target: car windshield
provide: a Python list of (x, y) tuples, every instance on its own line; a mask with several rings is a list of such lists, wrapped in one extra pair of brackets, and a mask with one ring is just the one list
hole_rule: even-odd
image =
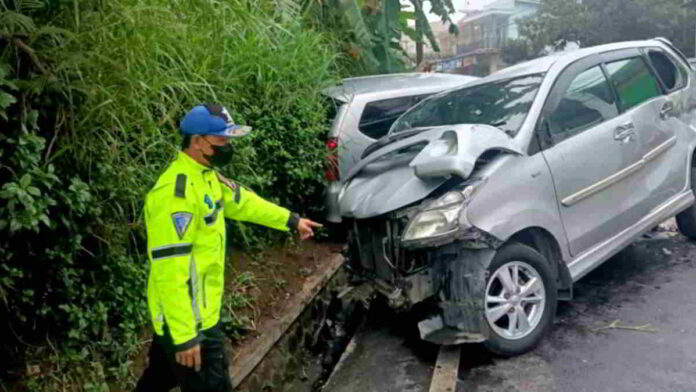
[(539, 86), (543, 78), (543, 74), (533, 74), (459, 89), (441, 94), (424, 101), (407, 112), (398, 119), (391, 128), (390, 135), (412, 129), (457, 124), (485, 124), (498, 127), (510, 135), (515, 135), (521, 126), (536, 95)]

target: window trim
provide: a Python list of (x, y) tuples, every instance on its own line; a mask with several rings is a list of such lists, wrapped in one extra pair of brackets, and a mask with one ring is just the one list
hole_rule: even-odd
[[(567, 65), (554, 82), (549, 92), (546, 97), (535, 127), (535, 137), (533, 137), (531, 143), (539, 143), (539, 148), (532, 145), (529, 146), (528, 151), (540, 152), (550, 148), (585, 132), (593, 128), (591, 127), (562, 139), (563, 140), (555, 140), (548, 129), (548, 117), (557, 108), (571, 83), (582, 73), (595, 67), (599, 66), (611, 91), (617, 111), (617, 116), (622, 115), (616, 92), (613, 87), (604, 68), (604, 60), (602, 54), (592, 54)], [(624, 49), (619, 52), (625, 52)]]
[(633, 59), (634, 58), (640, 58), (645, 64), (650, 74), (656, 79), (658, 86), (659, 94), (651, 98), (629, 108), (625, 108), (620, 99), (620, 95), (616, 87), (611, 81), (608, 69), (606, 69), (607, 74), (607, 78), (609, 81), (610, 86), (615, 92), (615, 96), (617, 99), (617, 103), (619, 107), (619, 113), (622, 114), (633, 110), (662, 97), (666, 94), (661, 80), (658, 75), (656, 75), (649, 60), (645, 58), (644, 54), (636, 48), (638, 55), (622, 56), (617, 57), (613, 56), (603, 60), (603, 66), (606, 68), (608, 64), (620, 61)]
[[(670, 54), (676, 54), (676, 57), (680, 59), (682, 63), (682, 65), (686, 65), (687, 70), (696, 71), (682, 51), (675, 47), (673, 43), (665, 38), (661, 37), (657, 37), (653, 39), (668, 48), (667, 53), (674, 52)], [(664, 50), (666, 48), (660, 48)]]
[(602, 63), (588, 67), (582, 71), (576, 73), (561, 97), (566, 97), (567, 90), (579, 76), (588, 71), (598, 68), (604, 78), (606, 85), (613, 100), (613, 104), (616, 110), (616, 116), (606, 119), (602, 119), (602, 121), (596, 124), (594, 124), (581, 130), (576, 130), (573, 132), (566, 132), (556, 135), (555, 135), (549, 131), (550, 137), (554, 144), (559, 144), (566, 140), (570, 139), (604, 123), (612, 120), (622, 114), (621, 112), (617, 95), (615, 91), (612, 87), (611, 83), (603, 63)]
[[(681, 63), (670, 53), (662, 48), (658, 46), (649, 47), (643, 48), (643, 55), (649, 65), (650, 68), (657, 78), (660, 85), (663, 91), (663, 94), (668, 95), (680, 91), (687, 89), (689, 85), (689, 70), (685, 69)], [(664, 82), (654, 66), (649, 54), (650, 54), (650, 51), (655, 51), (661, 53), (671, 61), (677, 69), (678, 73), (681, 68), (681, 71), (685, 71), (686, 83), (682, 86), (678, 88), (677, 87), (670, 89), (667, 88)]]

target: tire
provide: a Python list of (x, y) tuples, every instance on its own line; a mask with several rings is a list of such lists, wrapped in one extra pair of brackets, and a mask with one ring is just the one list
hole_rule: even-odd
[[(556, 312), (557, 302), (557, 284), (548, 260), (533, 248), (519, 243), (512, 243), (502, 247), (498, 252), (488, 268), (484, 305), (484, 325), (488, 328), (489, 338), (484, 342), (484, 346), (493, 353), (505, 357), (517, 356), (533, 349), (550, 329)], [(528, 287), (535, 287), (526, 294), (519, 292), (534, 279), (542, 285), (533, 285)], [(515, 268), (518, 270), (517, 283), (513, 282)], [(502, 283), (505, 279), (505, 270), (508, 274), (507, 287)], [(510, 288), (522, 295), (510, 295)], [(527, 325), (522, 324), (523, 316), (527, 321)], [(515, 327), (511, 329), (511, 324), (517, 320)]]
[[(679, 231), (685, 236), (692, 240), (696, 240), (696, 203), (687, 209), (683, 211), (676, 216), (676, 220)], [(696, 171), (694, 171), (694, 166), (691, 169), (691, 188), (696, 196)]]

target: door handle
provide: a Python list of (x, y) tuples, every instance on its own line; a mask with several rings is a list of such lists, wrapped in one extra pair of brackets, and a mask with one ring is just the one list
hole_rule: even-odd
[(614, 132), (613, 136), (615, 140), (622, 142), (626, 142), (630, 141), (635, 134), (635, 129), (634, 124), (629, 122), (629, 123), (617, 127)]
[(660, 116), (663, 120), (668, 118), (671, 113), (673, 112), (674, 108), (674, 104), (672, 101), (668, 101), (663, 104), (663, 105), (660, 110)]

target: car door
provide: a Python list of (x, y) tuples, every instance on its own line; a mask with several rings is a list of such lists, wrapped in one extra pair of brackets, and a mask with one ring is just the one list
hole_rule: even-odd
[(540, 121), (540, 139), (545, 140), (543, 153), (552, 175), (556, 192), (558, 206), (568, 242), (570, 253), (574, 256), (611, 237), (635, 222), (638, 218), (627, 201), (634, 197), (630, 180), (642, 158), (641, 149), (634, 129), (628, 124), (632, 122), (631, 114), (620, 114), (615, 92), (611, 87), (600, 54), (573, 63), (557, 79), (548, 97)]
[(673, 98), (665, 94), (665, 90), (654, 71), (647, 56), (637, 48), (605, 54), (604, 58), (606, 70), (611, 84), (616, 91), (622, 116), (626, 118), (623, 126), (632, 129), (640, 161), (635, 167), (635, 173), (625, 183), (631, 191), (623, 201), (626, 205), (625, 212), (635, 221), (647, 215), (653, 210), (677, 194), (684, 184), (684, 173), (674, 173), (675, 166), (683, 168), (683, 164), (676, 165), (672, 163), (677, 141), (673, 117), (677, 110)]
[(690, 73), (687, 65), (669, 51), (659, 47), (652, 47), (645, 50), (645, 55), (657, 76), (666, 95), (666, 100), (662, 107), (659, 121), (664, 124), (662, 133), (675, 140), (674, 147), (666, 151), (660, 156), (646, 163), (646, 178), (650, 179), (651, 186), (657, 187), (658, 191), (653, 193), (652, 205), (658, 205), (683, 190), (687, 183), (687, 171), (684, 166), (688, 160), (688, 151), (686, 147), (693, 138), (694, 130), (690, 127), (694, 122), (694, 99), (691, 87)]

